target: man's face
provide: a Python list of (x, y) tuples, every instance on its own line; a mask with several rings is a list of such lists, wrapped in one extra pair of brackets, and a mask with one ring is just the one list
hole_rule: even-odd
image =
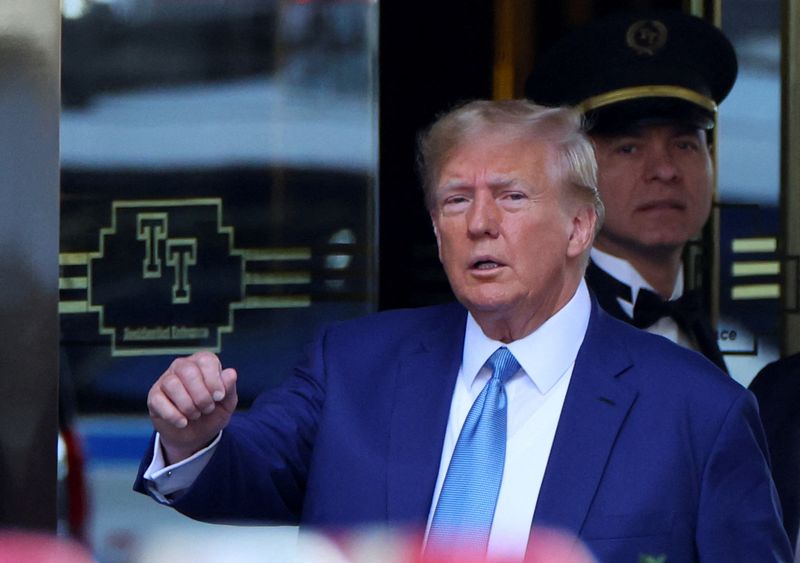
[(671, 252), (680, 251), (689, 239), (699, 232), (709, 215), (712, 196), (712, 167), (705, 131), (680, 125), (649, 125), (618, 136), (594, 136), (599, 174), (599, 190), (606, 209), (605, 221), (595, 243), (598, 248), (623, 258), (663, 251)]
[(561, 185), (553, 148), (545, 143), (505, 139), (490, 132), (478, 140), (461, 144), (444, 164), (435, 189), (435, 204), (431, 214), (439, 249), (439, 256), (456, 297), (477, 317), (482, 314), (487, 318), (504, 319), (509, 316), (528, 318), (522, 324), (534, 329), (565, 304), (572, 295), (582, 273), (581, 253), (590, 246), (595, 213), (590, 205), (575, 202)]

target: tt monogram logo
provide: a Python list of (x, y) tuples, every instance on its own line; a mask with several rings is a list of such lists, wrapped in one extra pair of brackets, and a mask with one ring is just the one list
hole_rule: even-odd
[(197, 256), (197, 241), (194, 239), (167, 239), (166, 251), (167, 253), (166, 261), (167, 265), (174, 268), (175, 280), (172, 289), (172, 301), (174, 304), (183, 303), (189, 303), (191, 295), (191, 287), (189, 281), (189, 267), (196, 264)]
[(137, 218), (136, 239), (145, 242), (145, 256), (143, 260), (143, 271), (142, 275), (144, 279), (161, 277), (162, 263), (159, 248), (159, 244), (166, 240), (168, 227), (168, 215), (165, 213), (143, 213), (137, 214)]
[(159, 213), (143, 212), (136, 215), (136, 238), (144, 243), (144, 256), (142, 262), (142, 279), (157, 279), (162, 277), (162, 263), (173, 268), (174, 276), (174, 282), (172, 288), (172, 304), (189, 303), (191, 299), (191, 287), (189, 281), (189, 267), (197, 264), (197, 238), (168, 238), (168, 213)]
[(221, 334), (233, 332), (234, 311), (244, 309), (304, 308), (310, 306), (311, 249), (307, 247), (254, 248), (238, 249), (234, 247), (234, 229), (222, 223), (222, 201), (213, 197), (177, 200), (137, 200), (112, 202), (110, 225), (99, 229), (97, 251), (62, 253), (60, 259), (62, 271), (60, 286), (62, 298), (59, 309), (62, 314), (92, 314), (97, 316), (97, 333), (111, 338), (111, 355), (118, 356), (191, 353), (203, 349), (221, 351)]

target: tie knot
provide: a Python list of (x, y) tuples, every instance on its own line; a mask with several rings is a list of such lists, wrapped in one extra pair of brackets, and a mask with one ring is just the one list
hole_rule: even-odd
[(491, 355), (487, 362), (493, 371), (492, 377), (498, 378), (504, 384), (515, 373), (520, 369), (520, 365), (510, 351), (505, 347), (500, 347)]

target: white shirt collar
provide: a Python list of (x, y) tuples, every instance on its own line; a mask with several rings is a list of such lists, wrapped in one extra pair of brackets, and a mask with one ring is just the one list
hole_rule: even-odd
[[(640, 289), (645, 288), (655, 292), (655, 290), (627, 260), (612, 255), (604, 252), (594, 247), (591, 250), (591, 260), (600, 268), (621, 282), (627, 284), (631, 289), (631, 293), (632, 303), (635, 303)], [(681, 263), (678, 274), (673, 286), (673, 290), (670, 300), (677, 299), (682, 296), (684, 290), (683, 271), (683, 266)]]
[(474, 384), (476, 377), (490, 356), (499, 346), (505, 346), (509, 349), (542, 394), (547, 393), (553, 386), (573, 365), (587, 329), (591, 310), (591, 301), (585, 282), (582, 280), (574, 295), (566, 305), (531, 334), (521, 339), (507, 344), (491, 339), (484, 334), (472, 315), (468, 314), (465, 335), (462, 370), (470, 384)]

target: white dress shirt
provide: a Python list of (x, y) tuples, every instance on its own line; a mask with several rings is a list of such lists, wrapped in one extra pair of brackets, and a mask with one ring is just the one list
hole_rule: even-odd
[[(640, 289), (644, 288), (657, 293), (655, 290), (627, 260), (614, 256), (592, 247), (591, 252), (591, 259), (596, 265), (616, 279), (630, 287), (632, 302), (618, 297), (617, 300), (624, 312), (632, 318), (634, 306)], [(651, 333), (663, 336), (674, 342), (691, 349), (697, 349), (692, 338), (683, 331), (671, 317), (663, 317), (645, 330)], [(669, 300), (679, 299), (684, 293), (684, 274), (683, 265), (681, 265)]]
[[(525, 554), (533, 516), (550, 451), (577, 355), (587, 330), (592, 303), (585, 282), (581, 281), (576, 293), (566, 305), (533, 333), (522, 339), (507, 344), (489, 339), (481, 330), (472, 316), (468, 314), (462, 361), (453, 394), (440, 465), (428, 522), (429, 526), (458, 436), (473, 402), (491, 376), (491, 370), (483, 365), (499, 346), (507, 346), (522, 367), (506, 384), (508, 422), (505, 466), (488, 547), (489, 556), (521, 560)], [(167, 496), (188, 488), (206, 465), (217, 444), (219, 437), (209, 446), (188, 459), (170, 466), (165, 466), (157, 434), (152, 462), (144, 474), (146, 484), (159, 501), (169, 503)]]
[(509, 379), (505, 386), (508, 402), (508, 416), (506, 457), (501, 485), (488, 545), (488, 556), (512, 560), (522, 560), (526, 551), (532, 520), (550, 451), (577, 355), (588, 326), (591, 304), (585, 281), (581, 283), (573, 298), (558, 312), (533, 333), (522, 339), (507, 344), (487, 338), (470, 314), (467, 321), (462, 362), (454, 389), (439, 471), (428, 521), (429, 528), (457, 439), (471, 406), (491, 376), (491, 369), (483, 365), (499, 346), (506, 346), (521, 365), (521, 369)]

